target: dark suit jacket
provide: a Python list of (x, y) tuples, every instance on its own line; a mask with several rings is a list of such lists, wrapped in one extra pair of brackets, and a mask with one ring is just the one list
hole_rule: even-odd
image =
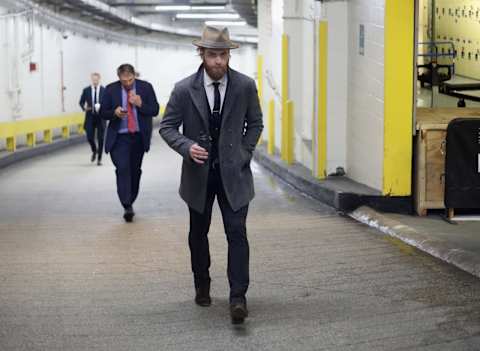
[[(218, 146), (220, 169), (222, 180), (228, 201), (235, 211), (248, 204), (254, 198), (254, 189), (252, 173), (250, 167), (251, 158), (263, 128), (262, 115), (255, 83), (252, 79), (236, 71), (229, 69), (228, 74), (229, 79), (222, 112), (222, 121)], [(205, 204), (209, 167), (208, 163), (203, 165), (196, 164), (190, 157), (189, 152), (191, 145), (199, 142), (201, 135), (209, 135), (209, 125), (210, 111), (204, 87), (202, 65), (198, 72), (177, 83), (171, 94), (160, 128), (160, 133), (169, 146), (183, 156), (183, 160), (180, 190), (180, 194), (188, 206), (203, 214)], [(179, 132), (179, 126), (183, 124), (183, 134)]]
[[(87, 119), (91, 118), (95, 115), (93, 113), (92, 98), (92, 90), (91, 86), (87, 86), (89, 87), (84, 88), (82, 92), (82, 94), (80, 98), (79, 104), (82, 110), (86, 112), (86, 120), (85, 118), (84, 128), (87, 121)], [(102, 104), (103, 100), (103, 96), (105, 91), (105, 89), (103, 86), (99, 86), (100, 89), (99, 94), (99, 98), (98, 103)], [(87, 106), (91, 109), (90, 111), (86, 111), (85, 108), (85, 103), (87, 103)]]
[[(152, 118), (158, 115), (159, 111), (159, 107), (154, 90), (151, 84), (145, 81), (136, 79), (136, 94), (141, 96), (142, 102), (142, 107), (137, 109), (137, 113), (139, 128), (143, 141), (145, 151), (148, 152), (150, 148), (150, 143), (152, 131)], [(102, 105), (101, 104), (100, 114), (102, 118), (109, 121), (105, 146), (105, 151), (108, 153), (114, 146), (119, 129), (121, 125), (121, 120), (113, 113), (118, 106), (122, 106), (122, 89), (120, 80), (110, 84), (106, 87)]]

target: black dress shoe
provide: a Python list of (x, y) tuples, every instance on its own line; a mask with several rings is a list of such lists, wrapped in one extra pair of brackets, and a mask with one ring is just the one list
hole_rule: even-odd
[(91, 158), (91, 162), (94, 162), (96, 159), (96, 154), (97, 156), (96, 152), (93, 152)]
[(207, 307), (211, 305), (210, 288), (210, 284), (207, 284), (196, 287), (196, 291), (195, 302), (198, 305), (203, 307)]
[(248, 312), (247, 308), (246, 303), (242, 302), (238, 302), (234, 303), (230, 303), (230, 312), (232, 323), (233, 324), (240, 324), (244, 323), (245, 318), (248, 317)]
[(135, 214), (133, 210), (132, 206), (128, 206), (125, 210), (123, 217), (126, 222), (132, 222)]
[(102, 165), (102, 163), (101, 159), (98, 159), (97, 161), (97, 165), (100, 166)]

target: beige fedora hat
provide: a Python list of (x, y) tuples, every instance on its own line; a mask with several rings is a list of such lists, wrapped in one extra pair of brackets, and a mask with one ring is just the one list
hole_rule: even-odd
[(193, 41), (193, 44), (199, 47), (205, 48), (216, 49), (235, 49), (239, 47), (239, 45), (231, 41), (230, 38), (228, 27), (218, 28), (210, 26), (205, 26), (203, 30), (201, 38)]

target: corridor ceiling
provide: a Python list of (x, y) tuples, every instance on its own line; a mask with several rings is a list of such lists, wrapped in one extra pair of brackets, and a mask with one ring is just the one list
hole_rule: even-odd
[(113, 0), (32, 0), (37, 4), (48, 8), (60, 14), (72, 17), (117, 31), (131, 32), (132, 30), (138, 33), (146, 34), (165, 30), (182, 34), (200, 33), (207, 21), (214, 21), (212, 25), (227, 25), (233, 37), (251, 39), (254, 43), (257, 36), (257, 0)]

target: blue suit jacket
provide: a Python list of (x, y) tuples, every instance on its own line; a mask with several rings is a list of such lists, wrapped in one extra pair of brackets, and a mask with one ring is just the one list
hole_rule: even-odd
[[(158, 115), (159, 111), (159, 107), (154, 90), (151, 84), (145, 81), (136, 79), (136, 94), (140, 96), (142, 100), (142, 107), (137, 109), (137, 113), (139, 128), (143, 141), (145, 152), (149, 151), (152, 132), (152, 118)], [(105, 146), (105, 151), (108, 153), (114, 147), (120, 125), (121, 120), (113, 113), (118, 106), (122, 106), (122, 88), (120, 80), (110, 84), (106, 87), (100, 111), (101, 118), (109, 121), (107, 131)]]

